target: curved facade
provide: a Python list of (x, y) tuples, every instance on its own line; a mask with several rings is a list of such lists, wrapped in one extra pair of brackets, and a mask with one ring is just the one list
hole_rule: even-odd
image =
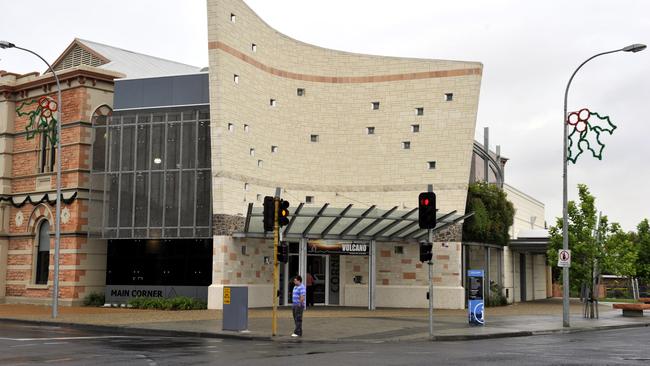
[[(230, 235), (241, 225), (248, 203), (253, 202), (259, 206), (264, 195), (273, 195), (276, 186), (284, 189), (282, 195), (296, 206), (298, 202), (339, 206), (354, 203), (409, 209), (417, 206), (417, 194), (433, 184), (440, 212), (464, 212), (482, 69), (481, 63), (372, 56), (335, 51), (302, 43), (281, 34), (267, 25), (242, 0), (208, 0), (208, 12), (213, 191), (213, 211), (215, 215), (215, 252), (213, 285), (237, 283), (266, 286), (270, 283), (264, 272), (260, 276), (257, 264), (250, 264), (256, 274), (250, 278), (229, 263), (237, 262), (239, 266), (248, 267), (249, 263), (237, 255), (217, 254), (237, 251), (237, 245)], [(460, 244), (452, 243), (438, 283), (460, 292)], [(419, 276), (410, 276), (387, 283), (401, 286), (422, 285)]]

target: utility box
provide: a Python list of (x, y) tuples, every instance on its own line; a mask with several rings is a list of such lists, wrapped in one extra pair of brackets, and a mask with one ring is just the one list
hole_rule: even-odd
[(469, 290), (468, 297), (468, 320), (470, 325), (485, 325), (484, 312), (484, 296), (485, 292), (484, 285), (484, 270), (469, 270), (467, 274)]
[(248, 330), (248, 288), (245, 286), (224, 286), (223, 291), (223, 311), (222, 330), (235, 331), (243, 331)]

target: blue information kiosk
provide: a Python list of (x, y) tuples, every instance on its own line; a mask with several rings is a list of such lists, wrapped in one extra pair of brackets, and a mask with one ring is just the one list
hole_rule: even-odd
[(485, 321), (484, 318), (484, 296), (485, 292), (484, 285), (484, 270), (468, 270), (467, 276), (469, 289), (468, 298), (468, 319), (470, 325), (484, 325)]

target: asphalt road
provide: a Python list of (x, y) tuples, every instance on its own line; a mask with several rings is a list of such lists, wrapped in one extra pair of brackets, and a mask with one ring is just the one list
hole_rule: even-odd
[(567, 365), (571, 364), (590, 365), (650, 365), (650, 328), (634, 328), (618, 330), (456, 342), (379, 343), (375, 344), (359, 343), (302, 343), (298, 341), (254, 341), (219, 339), (169, 337), (148, 337), (108, 334), (59, 327), (26, 325), (0, 322), (0, 365), (229, 365), (262, 365), (267, 366), (296, 364), (313, 366), (324, 365), (540, 365)]

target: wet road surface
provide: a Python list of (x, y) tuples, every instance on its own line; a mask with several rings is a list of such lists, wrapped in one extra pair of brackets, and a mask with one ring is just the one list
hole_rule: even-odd
[(348, 343), (310, 343), (290, 340), (282, 341), (268, 341), (198, 338), (119, 335), (54, 326), (40, 326), (0, 322), (0, 365), (229, 365), (262, 365), (266, 366), (296, 364), (313, 366), (322, 365), (567, 365), (650, 365), (650, 328), (640, 328), (514, 338), (506, 338), (457, 342)]

